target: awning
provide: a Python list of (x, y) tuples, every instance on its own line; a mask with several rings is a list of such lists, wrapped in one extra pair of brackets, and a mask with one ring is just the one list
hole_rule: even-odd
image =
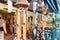
[(45, 0), (45, 1), (56, 14), (58, 11), (58, 9), (57, 0)]

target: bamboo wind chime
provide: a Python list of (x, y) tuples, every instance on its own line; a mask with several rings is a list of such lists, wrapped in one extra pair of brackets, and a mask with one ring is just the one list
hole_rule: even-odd
[[(41, 34), (42, 34), (42, 37), (41, 38), (42, 38), (41, 40), (44, 40), (45, 38), (44, 38), (44, 29), (46, 27), (46, 17), (45, 14), (47, 14), (47, 10), (49, 8), (45, 7), (44, 2), (42, 2), (41, 4), (38, 4), (38, 7), (39, 9), (38, 9), (38, 12), (42, 13), (38, 15), (38, 25), (40, 28), (43, 28), (41, 30), (43, 30)], [(40, 35), (41, 36), (41, 35)]]
[(49, 8), (42, 5), (43, 4), (38, 4), (38, 9), (39, 7), (38, 12), (40, 13), (42, 13), (38, 15), (38, 25), (42, 27), (44, 28), (42, 29), (44, 29), (46, 22), (46, 18), (45, 14), (47, 14), (47, 9)]
[[(27, 0), (17, 0), (16, 4), (15, 4), (16, 6), (19, 10), (22, 10), (23, 9), (23, 18), (25, 19), (23, 20), (24, 21), (22, 25), (23, 25), (23, 38), (24, 38), (24, 40), (26, 40), (26, 13), (25, 12), (26, 11), (25, 8), (27, 8), (29, 6), (29, 4)], [(21, 36), (19, 36), (19, 35), (21, 35), (21, 34), (18, 34), (22, 30), (20, 29), (21, 28), (20, 19), (21, 19), (20, 16), (18, 18), (20, 18), (19, 21), (17, 20), (18, 23), (17, 24), (18, 24), (18, 28), (19, 28), (18, 32), (19, 31), (18, 33), (17, 33), (18, 35), (17, 36), (18, 36), (18, 40), (20, 40), (20, 38)], [(19, 14), (20, 15), (20, 13)], [(20, 8), (20, 9), (19, 8)], [(20, 25), (20, 26), (19, 26)]]

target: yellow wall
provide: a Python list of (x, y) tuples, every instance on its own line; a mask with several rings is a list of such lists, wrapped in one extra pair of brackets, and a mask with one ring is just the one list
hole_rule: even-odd
[[(30, 11), (27, 11), (27, 31), (29, 29), (29, 27), (31, 27), (31, 22), (28, 22), (28, 17), (32, 16), (34, 20), (34, 13)], [(8, 8), (8, 5), (2, 3), (0, 3), (0, 10), (5, 10), (5, 9), (2, 8)], [(15, 16), (14, 17), (15, 20), (14, 21), (16, 22), (16, 14), (17, 13), (16, 10), (13, 10), (12, 12), (15, 12)], [(23, 23), (23, 13), (21, 13), (21, 23)], [(17, 9), (15, 7), (12, 8)], [(8, 11), (6, 10), (6, 11)]]
[[(31, 26), (31, 22), (28, 22), (28, 17), (32, 16), (34, 19), (34, 13), (30, 11), (27, 11), (26, 16), (27, 14), (27, 21), (26, 19), (27, 25), (26, 24), (27, 27), (27, 31)], [(24, 23), (24, 21), (23, 23), (24, 19), (23, 16), (24, 18), (23, 12), (21, 12), (20, 16), (21, 20), (20, 18), (21, 24), (22, 25)]]
[[(3, 10), (8, 12), (8, 5), (6, 4), (0, 3), (0, 10)], [(16, 10), (18, 8), (15, 7), (11, 7), (13, 8), (12, 12), (15, 12), (15, 14), (16, 16)], [(14, 17), (15, 20), (13, 21), (16, 21), (16, 17), (15, 15)], [(7, 9), (4, 9), (5, 8)]]
[(28, 17), (32, 16), (34, 20), (34, 13), (30, 11), (28, 11), (27, 16), (28, 14), (27, 19), (27, 28), (28, 26), (27, 31), (29, 28), (30, 26), (31, 28), (31, 22), (28, 22)]

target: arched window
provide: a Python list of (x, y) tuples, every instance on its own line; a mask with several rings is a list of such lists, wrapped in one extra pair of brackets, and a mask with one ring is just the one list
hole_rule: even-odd
[(33, 21), (33, 17), (31, 16), (29, 17), (28, 18), (28, 22), (32, 22)]

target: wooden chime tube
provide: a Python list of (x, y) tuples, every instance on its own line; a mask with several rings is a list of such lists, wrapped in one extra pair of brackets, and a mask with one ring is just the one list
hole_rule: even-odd
[(21, 17), (20, 19), (20, 13), (18, 9), (17, 18), (17, 39), (20, 40), (21, 34), (21, 25), (20, 21)]
[(23, 32), (23, 38), (26, 40), (26, 17), (25, 8), (23, 12), (24, 17), (24, 21)]

